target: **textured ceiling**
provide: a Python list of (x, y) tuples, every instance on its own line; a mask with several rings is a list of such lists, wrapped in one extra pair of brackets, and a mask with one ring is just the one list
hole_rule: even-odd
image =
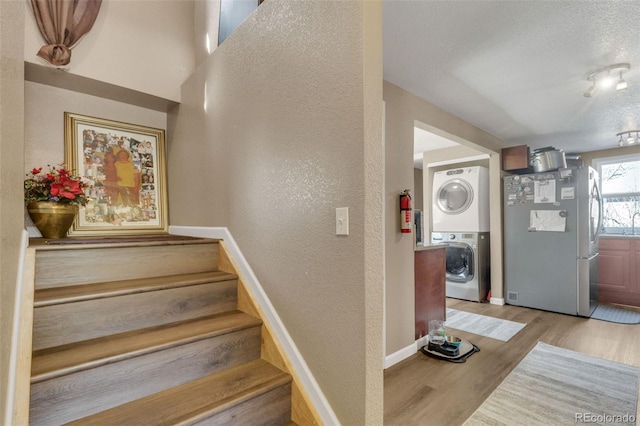
[[(583, 152), (616, 147), (616, 133), (640, 128), (640, 5), (640, 1), (453, 1), (383, 0), (384, 79), (494, 135), (504, 141), (506, 146), (526, 144), (533, 148), (552, 146), (571, 152)], [(612, 90), (598, 92), (590, 99), (582, 95), (591, 86), (585, 77), (590, 71), (619, 62), (629, 62), (632, 68), (623, 75), (630, 88), (623, 92)]]

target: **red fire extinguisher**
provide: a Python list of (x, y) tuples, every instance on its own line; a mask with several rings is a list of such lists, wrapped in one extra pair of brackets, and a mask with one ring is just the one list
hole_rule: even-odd
[(412, 224), (413, 220), (412, 207), (411, 201), (410, 190), (407, 189), (400, 193), (399, 204), (400, 202), (401, 229), (401, 233), (412, 233)]

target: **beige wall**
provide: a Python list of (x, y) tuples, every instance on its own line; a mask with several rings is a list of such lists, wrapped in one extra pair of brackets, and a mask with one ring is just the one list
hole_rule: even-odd
[(220, 11), (220, 4), (221, 0), (196, 0), (194, 10), (194, 33), (195, 55), (195, 67), (198, 67), (218, 46), (218, 38)]
[(588, 152), (581, 154), (581, 159), (588, 165), (592, 165), (595, 159), (628, 155), (633, 154), (640, 154), (640, 145), (635, 146), (616, 147), (610, 149), (594, 151)]
[(384, 100), (386, 105), (385, 136), (386, 143), (385, 154), (385, 247), (386, 355), (389, 356), (414, 344), (414, 279), (413, 236), (399, 233), (398, 193), (407, 187), (413, 190), (413, 135), (414, 125), (434, 132), (482, 152), (490, 154), (490, 202), (492, 207), (491, 228), (491, 260), (493, 297), (502, 297), (502, 254), (500, 157), (499, 153), (502, 147), (501, 141), (489, 134), (421, 99), (385, 81), (384, 86)]
[[(252, 15), (209, 57), (183, 85), (182, 104), (171, 119), (172, 137), (168, 152), (169, 164), (170, 217), (172, 225), (228, 226), (342, 424), (382, 424), (382, 144), (381, 140), (382, 112), (381, 7), (380, 2), (299, 2), (268, 0)], [(350, 215), (350, 236), (335, 236), (335, 208), (348, 206)]]
[[(71, 73), (124, 87), (175, 101), (180, 101), (180, 85), (193, 71), (195, 62), (194, 39), (194, 0), (165, 0), (159, 1), (137, 0), (103, 0), (100, 12), (92, 29), (72, 50), (71, 63), (65, 68)], [(24, 47), (24, 61), (40, 64), (48, 64), (36, 55), (44, 42), (37, 28), (31, 8), (27, 5)]]
[[(26, 81), (24, 90), (25, 94), (25, 157), (23, 169), (25, 173), (36, 167), (46, 167), (50, 165), (60, 164), (64, 162), (64, 112), (70, 112), (157, 128), (166, 129), (167, 125), (167, 114), (149, 109), (84, 94), (47, 85)], [(25, 222), (31, 237), (41, 237), (25, 210)]]
[(424, 201), (425, 197), (424, 196), (425, 193), (423, 189), (423, 169), (414, 168), (414, 190), (411, 194), (413, 198), (413, 208), (422, 210), (426, 207)]
[(11, 333), (14, 325), (13, 321), (21, 237), (23, 227), (23, 128), (24, 80), (23, 43), (25, 1), (0, 1), (0, 191), (0, 379), (0, 423), (5, 424), (5, 416), (7, 412), (7, 391), (11, 372), (9, 368), (10, 362)]
[(25, 154), (24, 171), (28, 172), (34, 167), (58, 164), (64, 162), (64, 112), (69, 112), (152, 127), (166, 129), (168, 114), (128, 104), (42, 84), (27, 81), (24, 88), (25, 96)]

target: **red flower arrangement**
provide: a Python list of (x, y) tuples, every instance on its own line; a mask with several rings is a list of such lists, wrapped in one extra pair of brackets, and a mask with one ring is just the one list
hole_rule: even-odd
[(79, 177), (72, 174), (64, 165), (60, 165), (58, 168), (49, 166), (49, 172), (42, 173), (42, 168), (35, 168), (30, 172), (25, 175), (29, 177), (24, 181), (25, 199), (25, 203), (36, 201), (46, 201), (58, 203), (86, 205), (88, 199), (84, 191), (84, 189), (90, 186)]

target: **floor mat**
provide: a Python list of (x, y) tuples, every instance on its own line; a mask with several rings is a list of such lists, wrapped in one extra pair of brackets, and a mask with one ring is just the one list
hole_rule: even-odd
[(640, 324), (640, 313), (632, 310), (614, 306), (599, 304), (596, 308), (591, 316), (592, 319), (596, 319), (611, 322), (623, 324)]
[(450, 327), (455, 329), (480, 335), (503, 341), (508, 341), (523, 328), (527, 325), (525, 324), (501, 319), (447, 308), (446, 313), (446, 318), (445, 327)]

